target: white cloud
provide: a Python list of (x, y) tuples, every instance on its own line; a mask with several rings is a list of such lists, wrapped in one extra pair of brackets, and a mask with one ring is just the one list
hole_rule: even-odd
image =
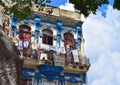
[[(83, 28), (83, 32), (85, 40), (85, 49), (87, 57), (90, 58), (91, 64), (91, 66), (89, 70), (88, 75), (89, 85), (120, 85), (120, 80), (119, 82), (120, 76), (120, 61), (119, 63), (120, 57), (120, 43), (119, 45), (120, 39), (120, 11), (114, 9), (110, 6), (108, 6), (108, 8), (106, 11), (106, 17), (103, 17), (101, 13), (101, 12), (98, 11), (96, 15), (92, 14), (86, 19), (84, 18), (83, 17), (84, 21)], [(67, 2), (65, 5), (61, 5), (60, 8), (68, 10), (73, 11), (75, 10), (72, 4), (71, 4)]]
[(71, 11), (75, 11), (74, 6), (73, 4), (69, 3), (69, 1), (66, 1), (68, 2), (63, 5), (60, 5), (59, 8), (62, 9)]
[(106, 12), (106, 17), (103, 17), (100, 12), (96, 12), (98, 13), (96, 15), (92, 14), (86, 19), (85, 20), (83, 26), (83, 30), (85, 41), (85, 49), (87, 57), (89, 57), (91, 62), (91, 66), (89, 71), (88, 73), (89, 85), (120, 85), (120, 80), (119, 82), (120, 76), (120, 61), (119, 63), (120, 57), (120, 43), (119, 45), (120, 39), (120, 11), (114, 9), (110, 6), (108, 6), (108, 8)]

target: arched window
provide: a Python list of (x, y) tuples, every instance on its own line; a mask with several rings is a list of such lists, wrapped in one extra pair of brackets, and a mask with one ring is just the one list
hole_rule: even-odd
[(51, 30), (45, 29), (41, 32), (43, 33), (43, 37), (42, 41), (44, 44), (53, 45), (53, 32)]
[(19, 26), (20, 32), (20, 40), (24, 41), (31, 42), (31, 28), (27, 25), (21, 25)]
[(23, 55), (27, 55), (30, 56), (30, 51), (27, 51), (30, 49), (31, 37), (31, 28), (27, 25), (23, 25), (25, 24), (19, 26), (20, 33), (19, 38), (20, 36), (20, 40), (18, 44), (18, 48), (21, 50), (23, 50)]
[(73, 49), (74, 48), (74, 44), (73, 46), (74, 42), (73, 44), (74, 36), (72, 34), (67, 32), (67, 33), (64, 34), (64, 38), (65, 40), (64, 45), (67, 46), (67, 45)]
[(74, 41), (74, 37), (71, 33), (67, 32), (68, 33), (64, 33), (64, 38), (65, 40), (64, 45), (66, 49), (66, 54), (67, 52), (66, 57), (67, 55), (67, 61), (71, 63), (75, 62), (73, 61), (73, 57), (72, 50), (75, 49), (75, 46), (74, 43), (75, 45)]

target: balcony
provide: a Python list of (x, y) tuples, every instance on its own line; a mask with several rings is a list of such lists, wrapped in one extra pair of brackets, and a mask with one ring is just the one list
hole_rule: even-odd
[(24, 67), (32, 68), (36, 68), (41, 65), (44, 64), (50, 65), (53, 66), (60, 66), (64, 68), (64, 70), (62, 71), (67, 72), (74, 72), (72, 73), (86, 72), (89, 68), (90, 66), (89, 59), (85, 57), (78, 55), (76, 61), (75, 59), (76, 55), (73, 55), (74, 59), (71, 59), (74, 61), (69, 61), (69, 59), (67, 57), (67, 52), (66, 52), (64, 47), (62, 47), (58, 48), (54, 46), (41, 43), (38, 45), (38, 49), (31, 50), (26, 48), (22, 50), (20, 50), (21, 54), (23, 54), (24, 58)]
[(61, 57), (64, 59), (57, 60), (53, 60), (47, 59), (49, 60), (43, 60), (30, 58), (24, 57), (24, 67), (32, 68), (36, 68), (40, 65), (45, 64), (53, 66), (60, 66), (64, 68), (64, 70), (62, 71), (66, 72), (70, 72), (77, 73), (84, 72), (88, 71), (88, 70), (90, 66), (89, 59), (85, 58), (81, 58), (80, 62), (76, 63), (70, 63), (66, 62), (64, 57), (66, 57), (62, 55)]

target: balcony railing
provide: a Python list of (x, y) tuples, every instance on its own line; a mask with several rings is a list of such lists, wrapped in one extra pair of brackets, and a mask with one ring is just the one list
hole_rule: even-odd
[(51, 45), (40, 43), (38, 48), (46, 51), (52, 51), (57, 52), (63, 54), (65, 54), (65, 47), (56, 47)]
[[(73, 56), (72, 61), (69, 61), (69, 57), (68, 59), (69, 55), (68, 56), (67, 51), (65, 51), (65, 47), (62, 47), (58, 48), (54, 46), (41, 43), (38, 45), (38, 49), (34, 50), (33, 50), (30, 48), (25, 48), (21, 50), (20, 50), (23, 55), (25, 59), (25, 61), (30, 60), (35, 60), (36, 64), (34, 65), (46, 64), (58, 66), (68, 67), (71, 68), (71, 67), (74, 68), (84, 69), (85, 68), (89, 69), (90, 66), (89, 59), (85, 57), (83, 57), (79, 55), (78, 56), (77, 49), (73, 51), (75, 53), (71, 55)], [(18, 47), (19, 49), (19, 46)]]

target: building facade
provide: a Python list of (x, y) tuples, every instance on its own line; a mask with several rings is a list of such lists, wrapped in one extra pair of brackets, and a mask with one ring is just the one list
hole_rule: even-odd
[[(23, 21), (21, 21), (15, 20), (14, 15), (5, 24), (5, 31), (8, 36), (12, 39), (18, 48), (24, 60), (23, 69), (23, 81), (24, 85), (88, 85), (87, 78), (87, 70), (88, 72), (90, 66), (89, 59), (85, 56), (84, 47), (84, 40), (82, 32), (82, 26), (81, 15), (78, 13), (60, 9), (56, 7), (47, 6), (43, 7), (39, 5), (34, 4), (32, 9), (33, 13), (31, 17), (29, 17)], [(43, 9), (42, 11), (39, 9)]]

